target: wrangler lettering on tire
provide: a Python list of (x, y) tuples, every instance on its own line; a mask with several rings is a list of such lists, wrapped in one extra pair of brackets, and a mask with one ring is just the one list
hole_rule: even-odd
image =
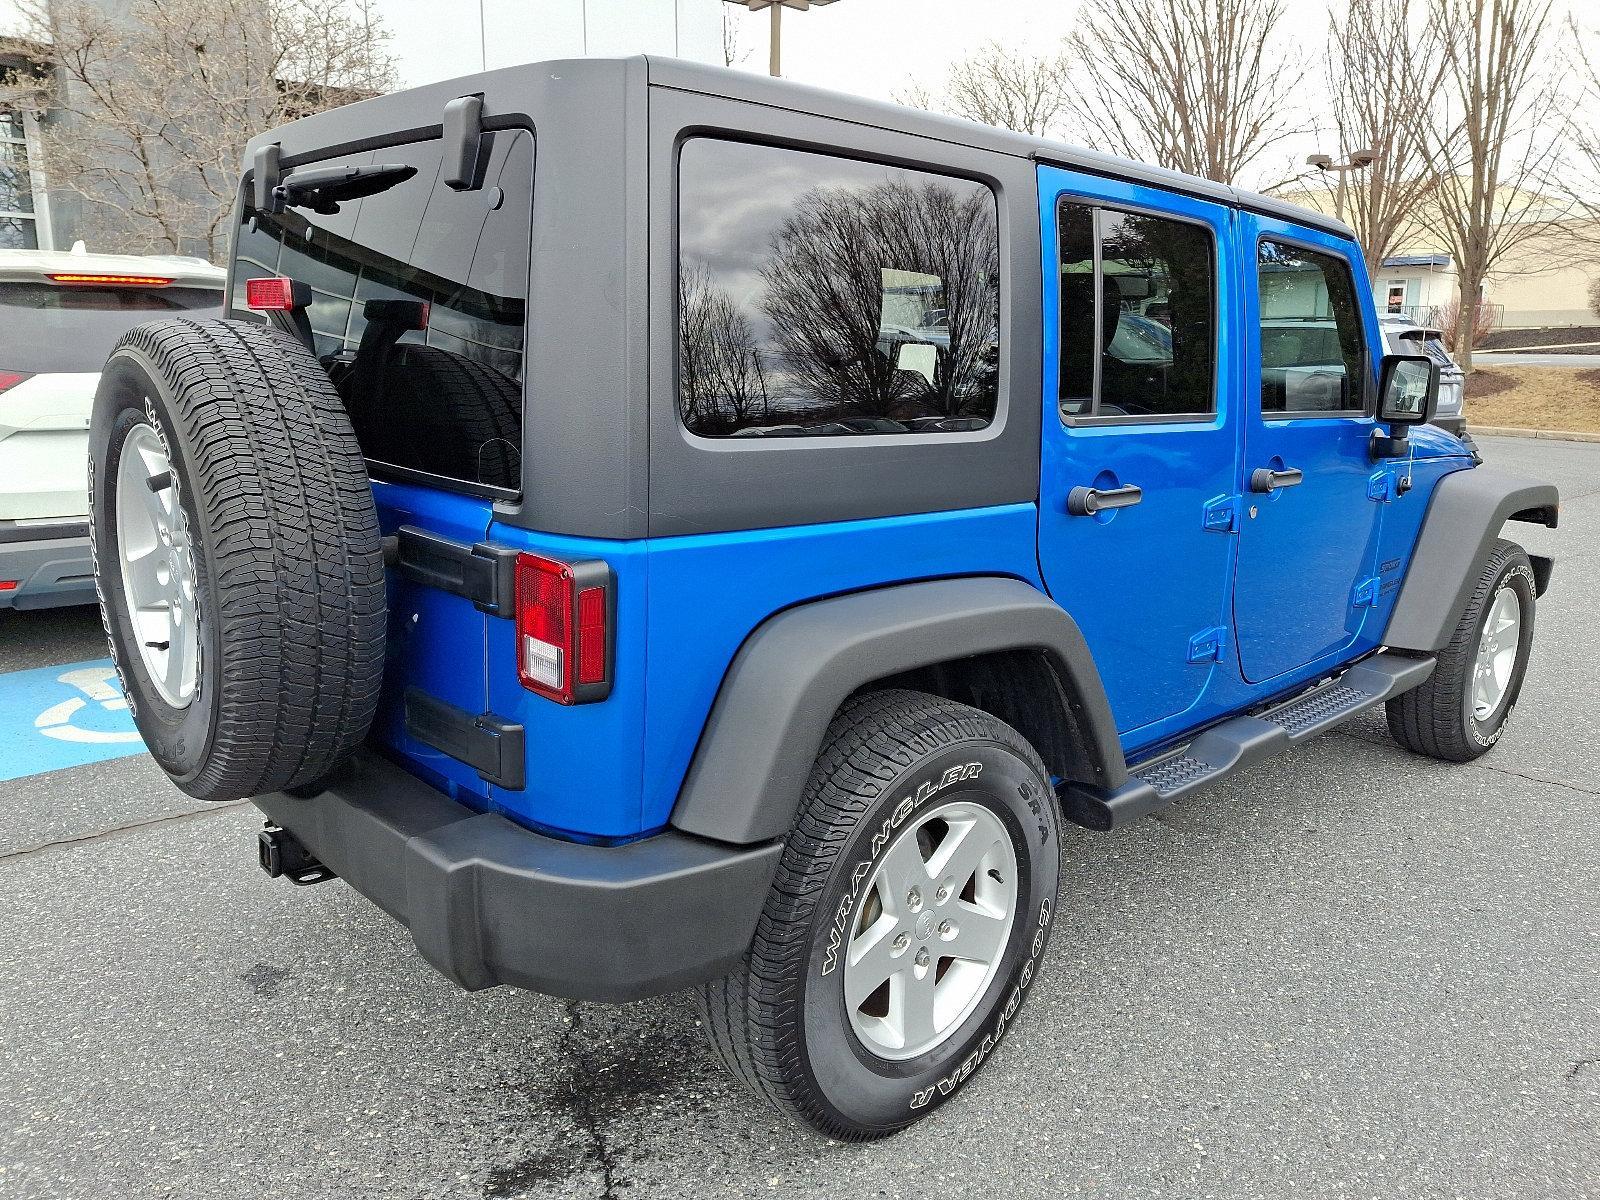
[(983, 1063), (1010, 1026), (1038, 971), (1048, 939), (1059, 873), (1059, 832), (1048, 776), (1033, 748), (1003, 721), (962, 704), (917, 692), (888, 689), (848, 701), (830, 727), (747, 959), (740, 970), (701, 989), (698, 1000), (714, 1044), (733, 1072), (782, 1111), (833, 1137), (859, 1140), (893, 1133), (952, 1095)]

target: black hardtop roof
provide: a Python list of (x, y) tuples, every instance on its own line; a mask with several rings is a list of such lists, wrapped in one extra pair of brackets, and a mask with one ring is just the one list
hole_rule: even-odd
[(584, 58), (523, 64), (409, 89), (301, 119), (251, 138), (245, 161), (259, 144), (282, 140), (285, 155), (302, 155), (310, 149), (358, 143), (380, 126), (384, 131), (437, 126), (445, 102), (459, 95), (485, 92), (492, 110), (494, 93), (534, 76), (544, 80), (608, 75), (630, 79), (647, 78), (650, 85), (795, 111), (1024, 158), (1120, 180), (1178, 192), (1301, 224), (1354, 240), (1354, 232), (1347, 224), (1315, 210), (1210, 180), (1071, 145), (956, 118), (738, 70), (670, 58), (640, 55), (627, 58)]
[(746, 72), (675, 59), (648, 56), (650, 84), (804, 112), (1036, 160), (1089, 173), (1180, 192), (1288, 220), (1354, 240), (1354, 231), (1345, 223), (1316, 210), (1199, 177), (1060, 142), (930, 112)]

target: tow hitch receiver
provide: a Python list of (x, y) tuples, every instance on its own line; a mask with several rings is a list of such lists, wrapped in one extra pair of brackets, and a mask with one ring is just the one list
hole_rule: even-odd
[(305, 846), (288, 831), (268, 821), (258, 836), (259, 861), (262, 868), (270, 878), (285, 877), (296, 886), (303, 886), (322, 882), (336, 878), (335, 873), (316, 859)]

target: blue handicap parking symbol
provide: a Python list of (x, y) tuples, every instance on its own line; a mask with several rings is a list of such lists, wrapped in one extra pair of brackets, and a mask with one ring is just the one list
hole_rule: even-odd
[(145, 748), (133, 722), (110, 659), (0, 674), (0, 782), (88, 763), (143, 753)]

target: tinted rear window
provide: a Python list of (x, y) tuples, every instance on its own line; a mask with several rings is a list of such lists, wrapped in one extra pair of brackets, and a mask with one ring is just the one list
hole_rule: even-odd
[(1439, 335), (1431, 335), (1424, 338), (1421, 343), (1423, 352), (1441, 366), (1447, 368), (1456, 366)]
[(316, 166), (397, 164), (413, 166), (417, 174), (382, 193), (342, 204), (330, 215), (297, 208), (273, 216), (247, 209), (235, 250), (234, 315), (246, 316), (244, 287), (247, 279), (285, 274), (313, 289), (309, 317), (317, 353), (343, 397), (361, 448), (378, 475), (388, 467), (507, 490), (519, 487), (525, 311), (529, 271), (533, 138), (526, 130), (494, 133), (483, 189), (457, 192), (440, 181), (440, 145), (435, 141), (327, 160)]
[(0, 282), (0, 369), (34, 373), (99, 371), (120, 336), (135, 325), (170, 315), (221, 316), (223, 291), (183, 287), (143, 288), (108, 288), (25, 282)]

